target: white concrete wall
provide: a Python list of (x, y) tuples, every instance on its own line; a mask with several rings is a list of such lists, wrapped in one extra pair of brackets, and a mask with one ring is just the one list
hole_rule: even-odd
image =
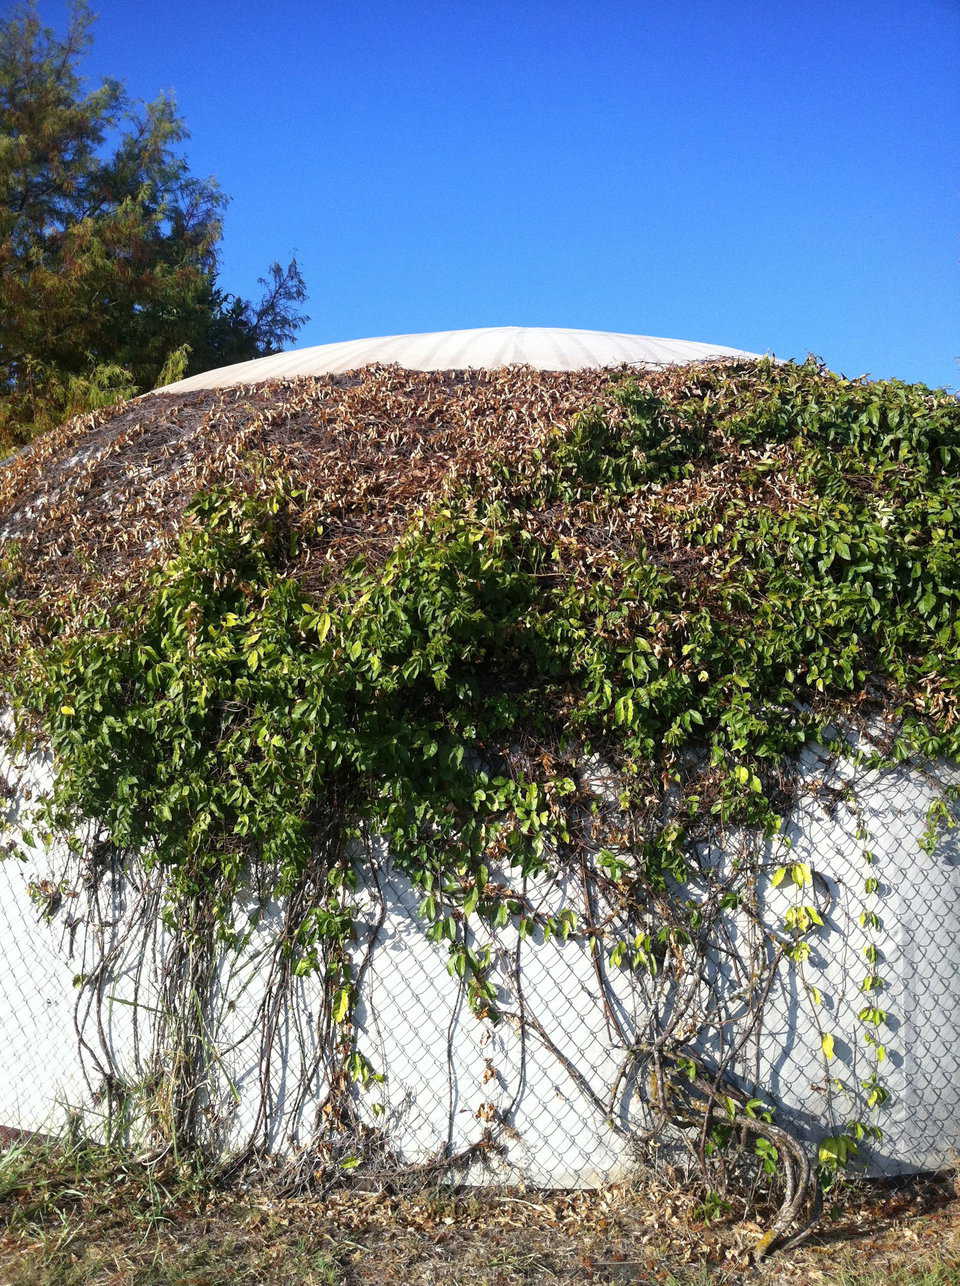
[[(387, 867), (383, 887), (388, 909), (372, 955), (358, 1013), (364, 1051), (388, 1079), (362, 1096), (360, 1110), (374, 1126), (387, 1124), (394, 1148), (405, 1161), (419, 1161), (475, 1142), (490, 1114), (505, 1116), (507, 1155), (498, 1175), (551, 1187), (590, 1185), (625, 1173), (632, 1163), (631, 1147), (606, 1122), (568, 1072), (531, 1031), (524, 1039), (509, 1020), (493, 1027), (473, 1017), (446, 967), (446, 949), (426, 942), (416, 919), (417, 898), (405, 880)], [(951, 836), (929, 857), (916, 845), (935, 786), (916, 773), (900, 771), (858, 783), (881, 886), (873, 903), (883, 923), (872, 937), (884, 955), (879, 971), (891, 984), (878, 1003), (891, 1014), (883, 1038), (889, 1052), (881, 1071), (893, 1098), (876, 1116), (885, 1138), (862, 1153), (874, 1173), (893, 1173), (948, 1164), (960, 1151), (960, 857)], [(33, 850), (26, 861), (0, 862), (0, 931), (4, 964), (0, 977), (0, 1125), (56, 1133), (67, 1109), (96, 1110), (98, 1034), (92, 1011), (79, 1016), (88, 1049), (82, 1058), (73, 1014), (79, 993), (72, 979), (90, 968), (94, 952), (82, 926), (67, 927), (83, 906), (84, 895), (74, 897), (75, 869), (60, 851)], [(858, 922), (867, 870), (854, 835), (856, 821), (842, 806), (832, 818), (812, 802), (799, 811), (791, 833), (795, 857), (818, 871), (817, 895), (826, 916), (803, 980), (823, 992), (823, 1006), (811, 1006), (795, 970), (784, 971), (774, 990), (758, 1053), (759, 1081), (791, 1125), (811, 1141), (833, 1132), (851, 1110), (840, 1100), (831, 1106), (823, 1086), (822, 1029), (837, 1038), (831, 1073), (852, 1082), (869, 1074), (868, 1050), (850, 1037), (863, 1029), (855, 1015), (867, 999), (858, 988), (867, 966), (861, 953), (867, 939)], [(600, 999), (592, 956), (577, 942), (522, 943), (506, 934), (500, 939), (496, 975), (505, 1009), (516, 1009), (515, 967), (519, 960), (524, 1003), (602, 1100), (623, 1058), (623, 1039), (612, 1030)], [(240, 1093), (232, 1139), (240, 1142), (255, 1124), (258, 1032), (251, 1022), (262, 994), (272, 925), (268, 915), (244, 956), (224, 975), (220, 1037), (226, 1069)], [(144, 1059), (156, 997), (151, 962), (137, 950), (125, 953), (103, 991), (106, 1037), (133, 1078)], [(285, 1057), (274, 1065), (274, 1084), (282, 1096), (315, 1046), (318, 985), (308, 978), (284, 1021)], [(620, 973), (614, 981), (619, 1021), (626, 1033), (642, 1031), (656, 981)], [(63, 908), (47, 924), (26, 892), (29, 881), (60, 880), (66, 871), (69, 882)], [(647, 1121), (634, 1087), (617, 1117), (623, 1127), (641, 1130)], [(310, 1111), (300, 1123), (278, 1118), (269, 1134), (274, 1143), (308, 1134)], [(113, 901), (108, 879), (99, 891), (120, 926), (136, 898), (135, 890)], [(784, 887), (763, 894), (769, 923), (777, 923), (790, 897)], [(140, 968), (141, 1048), (134, 1049), (133, 975)], [(35, 764), (18, 790), (41, 785), (47, 767)], [(564, 905), (563, 888), (536, 890), (546, 905)]]

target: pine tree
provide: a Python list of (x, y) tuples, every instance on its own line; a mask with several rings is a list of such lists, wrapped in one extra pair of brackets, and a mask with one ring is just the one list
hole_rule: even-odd
[(260, 281), (265, 293), (258, 306), (226, 291), (217, 282), (225, 198), (213, 180), (194, 177), (178, 146), (189, 136), (172, 100), (164, 95), (147, 104), (132, 103), (120, 81), (111, 78), (88, 90), (77, 67), (89, 43), (92, 17), (85, 0), (77, 0), (64, 39), (42, 26), (32, 3), (0, 25), (0, 441), (21, 442), (67, 414), (152, 387), (162, 378), (273, 352), (288, 344), (306, 319), (297, 309), (306, 293), (295, 259), (285, 269), (275, 262)]

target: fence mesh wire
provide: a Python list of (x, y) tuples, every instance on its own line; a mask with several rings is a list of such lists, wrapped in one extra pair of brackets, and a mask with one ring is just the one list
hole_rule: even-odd
[[(493, 943), (494, 974), (504, 1018), (494, 1025), (471, 1014), (443, 946), (426, 941), (411, 884), (383, 857), (365, 921), (370, 953), (356, 1014), (361, 1045), (373, 1068), (386, 1074), (358, 1094), (358, 1118), (369, 1126), (366, 1147), (381, 1139), (380, 1165), (415, 1165), (454, 1155), (495, 1134), (499, 1145), (493, 1167), (468, 1169), (468, 1178), (517, 1180), (550, 1188), (590, 1186), (625, 1176), (638, 1162), (652, 1118), (647, 1086), (635, 1069), (611, 1097), (630, 1047), (648, 1030), (660, 983), (643, 970), (601, 968), (587, 942), (501, 932)], [(876, 1054), (863, 1037), (863, 957), (872, 942), (883, 961), (884, 1075), (890, 1096), (874, 1113), (882, 1135), (862, 1144), (859, 1161), (871, 1172), (885, 1175), (954, 1163), (960, 1141), (960, 852), (949, 830), (931, 853), (918, 845), (931, 799), (960, 773), (951, 768), (932, 776), (915, 769), (890, 770), (858, 783), (858, 810), (825, 807), (821, 798), (800, 803), (789, 830), (795, 856), (815, 870), (814, 895), (823, 917), (809, 960), (781, 968), (768, 999), (762, 1029), (740, 1060), (742, 1084), (771, 1104), (780, 1120), (811, 1147), (843, 1125), (850, 1090), (861, 1095)], [(96, 953), (67, 855), (37, 849), (30, 860), (0, 862), (0, 923), (4, 961), (0, 984), (4, 1040), (0, 1052), (0, 1126), (56, 1135), (77, 1112), (95, 1127), (102, 1110), (103, 1046), (134, 1080), (143, 1073), (145, 1033), (160, 992), (152, 980), (149, 941), (118, 954), (96, 987), (101, 1005), (90, 1005), (88, 973)], [(300, 1098), (294, 1088), (322, 1040), (319, 985), (306, 978), (280, 1016), (275, 1058), (266, 1073), (258, 1061), (266, 953), (272, 928), (268, 916), (246, 950), (222, 972), (216, 1036), (232, 1145), (254, 1129), (282, 1149), (307, 1136), (325, 1092), (320, 1072)], [(138, 896), (136, 889), (100, 889), (102, 920), (116, 931)], [(865, 841), (875, 858), (877, 925), (863, 926)], [(264, 1074), (273, 1088), (274, 1119), (265, 1132), (256, 1107)], [(763, 912), (776, 921), (790, 894), (763, 882)], [(556, 882), (531, 891), (545, 906), (562, 907), (571, 890)], [(344, 1165), (359, 1161), (356, 1139), (344, 1143)], [(835, 1036), (833, 1058), (823, 1059), (823, 1032)], [(716, 984), (735, 996), (718, 959)]]

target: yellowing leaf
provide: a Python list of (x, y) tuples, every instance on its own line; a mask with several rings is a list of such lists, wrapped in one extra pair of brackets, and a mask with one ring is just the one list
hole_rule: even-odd
[(59, 712), (65, 715), (70, 716), (75, 714), (75, 708), (69, 705), (62, 705)]
[(835, 1043), (834, 1038), (830, 1033), (826, 1033), (822, 1036), (821, 1045), (824, 1055), (828, 1061), (834, 1058), (835, 1052)]
[(332, 1014), (333, 1020), (338, 1023), (342, 1023), (346, 1018), (348, 1014), (350, 1006), (350, 993), (349, 988), (341, 988), (337, 995)]

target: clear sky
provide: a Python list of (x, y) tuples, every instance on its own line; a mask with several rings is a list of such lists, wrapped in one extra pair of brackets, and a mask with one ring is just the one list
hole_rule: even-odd
[[(297, 253), (307, 280), (311, 320), (297, 342), (303, 345), (377, 334), (511, 324), (596, 328), (700, 340), (801, 358), (812, 350), (839, 371), (960, 386), (960, 0), (817, 0), (803, 4), (745, 0), (488, 1), (482, 4), (372, 0), (100, 0), (88, 75), (116, 75), (139, 98), (172, 89), (193, 136), (186, 148), (194, 172), (215, 175), (232, 200), (226, 217), (223, 284), (249, 297), (268, 261)], [(40, 16), (63, 31), (65, 0), (39, 0)]]

